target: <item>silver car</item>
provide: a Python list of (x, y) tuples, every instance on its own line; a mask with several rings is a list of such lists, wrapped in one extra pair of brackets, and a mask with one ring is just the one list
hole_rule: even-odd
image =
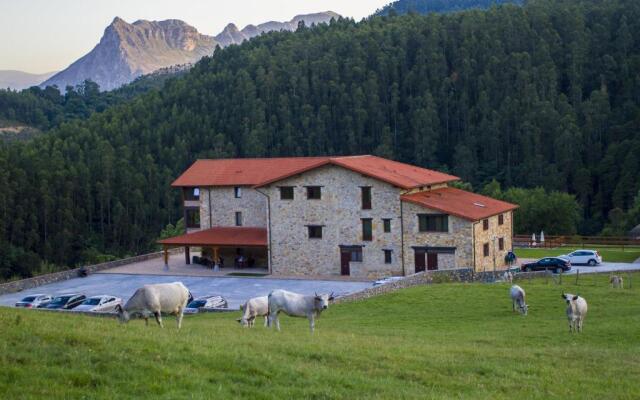
[(104, 312), (111, 312), (115, 311), (115, 307), (120, 304), (122, 304), (122, 299), (118, 297), (107, 295), (101, 295), (97, 296), (93, 296), (86, 299), (83, 303), (73, 309), (76, 311)]
[(564, 255), (558, 257), (568, 260), (572, 265), (584, 265), (595, 266), (602, 263), (603, 259), (597, 250), (576, 250), (571, 253)]
[(35, 294), (26, 297), (21, 300), (15, 304), (15, 307), (30, 308), (36, 308), (44, 306), (53, 300), (51, 295), (41, 294)]
[(206, 310), (209, 309), (213, 309), (228, 308), (228, 304), (226, 299), (219, 295), (211, 295), (207, 296), (199, 297), (190, 302), (187, 306), (184, 311), (185, 314), (193, 314), (198, 313), (202, 309)]

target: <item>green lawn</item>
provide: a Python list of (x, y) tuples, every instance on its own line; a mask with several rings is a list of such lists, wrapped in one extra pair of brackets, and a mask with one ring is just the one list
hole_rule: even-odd
[[(206, 314), (185, 318), (183, 330), (178, 333), (172, 320), (167, 317), (165, 330), (136, 321), (121, 326), (113, 319), (0, 308), (0, 395), (1, 399), (125, 398), (174, 399), (269, 398), (278, 399), (301, 398), (484, 399), (588, 399), (638, 399), (640, 387), (640, 274), (634, 275), (633, 289), (609, 290), (606, 276), (583, 276), (579, 289), (571, 285), (574, 279), (565, 279), (563, 287), (540, 280), (520, 283), (527, 291), (530, 313), (527, 317), (512, 314), (507, 284), (442, 284), (408, 289), (356, 303), (333, 305), (317, 323), (316, 334), (310, 334), (305, 320), (282, 317), (280, 333), (257, 326), (253, 329), (242, 329), (235, 320), (236, 314)], [(560, 293), (577, 291), (588, 300), (590, 309), (583, 334), (569, 334)]]
[[(640, 247), (625, 247), (624, 249), (621, 247), (600, 247), (594, 246), (585, 248), (599, 251), (605, 262), (624, 262), (629, 263), (633, 262), (640, 257)], [(544, 257), (562, 255), (567, 254), (575, 250), (582, 249), (578, 247), (562, 247), (560, 248), (518, 248), (514, 250), (516, 254), (519, 258), (527, 258), (536, 259)]]

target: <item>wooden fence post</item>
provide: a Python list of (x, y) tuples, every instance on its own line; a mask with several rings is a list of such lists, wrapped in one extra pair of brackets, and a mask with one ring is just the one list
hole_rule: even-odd
[(579, 278), (580, 270), (577, 270), (576, 273), (576, 278), (575, 285), (579, 285)]
[(562, 270), (559, 274), (559, 284), (562, 285), (562, 277), (563, 273)]

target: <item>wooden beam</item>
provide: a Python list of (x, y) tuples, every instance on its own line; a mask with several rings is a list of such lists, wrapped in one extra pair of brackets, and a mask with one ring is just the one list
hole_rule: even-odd
[(213, 247), (213, 258), (214, 270), (218, 270), (219, 268), (219, 248), (217, 247)]
[(165, 244), (163, 247), (164, 268), (165, 270), (169, 270), (168, 262), (169, 258), (168, 248)]
[(190, 248), (189, 246), (185, 246), (185, 260), (187, 265), (189, 265), (191, 264), (190, 253)]

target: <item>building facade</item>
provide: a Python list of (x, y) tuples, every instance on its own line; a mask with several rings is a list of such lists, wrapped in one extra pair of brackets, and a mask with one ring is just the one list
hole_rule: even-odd
[[(457, 177), (372, 156), (211, 160), (199, 160), (172, 184), (183, 189), (187, 230), (186, 235), (160, 242), (166, 245), (186, 245), (216, 248), (216, 261), (221, 254), (226, 259), (246, 252), (270, 273), (279, 275), (350, 276), (369, 279), (390, 276), (408, 275), (430, 269), (474, 268), (478, 271), (505, 268), (505, 256), (512, 244), (512, 216), (515, 205), (450, 187)], [(243, 240), (243, 230), (249, 230), (246, 235), (264, 232), (263, 242), (252, 240), (250, 248)], [(234, 228), (236, 243), (226, 243), (230, 228)]]

